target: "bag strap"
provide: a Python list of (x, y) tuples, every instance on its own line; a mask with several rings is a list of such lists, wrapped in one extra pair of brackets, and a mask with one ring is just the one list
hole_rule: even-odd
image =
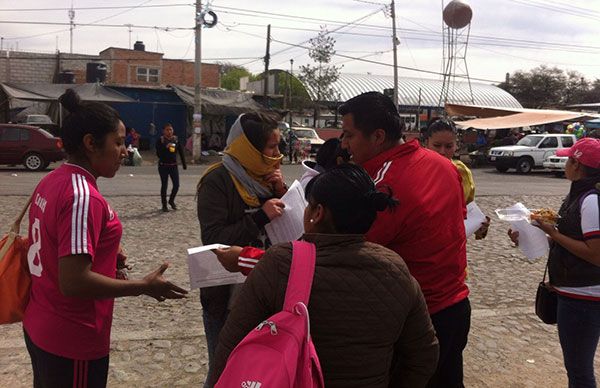
[(294, 306), (299, 302), (303, 302), (307, 307), (311, 291), (315, 266), (316, 256), (316, 249), (314, 244), (303, 241), (292, 241), (293, 253), (283, 309), (287, 311), (293, 312)]
[(27, 202), (16, 219), (15, 220), (11, 227), (10, 232), (12, 232), (15, 234), (19, 234), (20, 232), (20, 227), (22, 220), (24, 217), (32, 201), (32, 196), (30, 196)]

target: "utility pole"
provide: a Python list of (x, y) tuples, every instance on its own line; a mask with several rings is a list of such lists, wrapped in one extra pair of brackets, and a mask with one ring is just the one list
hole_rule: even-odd
[[(293, 80), (291, 78), (290, 80), (289, 100), (290, 102), (289, 121), (289, 125), (291, 129), (293, 122), (292, 108), (293, 110), (292, 97), (292, 84)], [(293, 77), (293, 68), (294, 60), (290, 58), (290, 77)]]
[(196, 0), (195, 31), (195, 84), (194, 103), (193, 126), (193, 151), (192, 153), (194, 162), (197, 163), (200, 161), (201, 151), (201, 121), (202, 117), (201, 110), (201, 42), (202, 20), (201, 12), (202, 10), (201, 0)]
[(73, 8), (73, 1), (71, 4), (71, 8), (69, 9), (68, 14), (70, 21), (70, 52), (72, 55), (73, 51), (73, 36), (74, 22), (75, 12)]
[(398, 79), (397, 46), (399, 43), (397, 36), (396, 25), (395, 2), (394, 0), (391, 0), (391, 6), (390, 4), (392, 22), (393, 36), (393, 55), (394, 77), (394, 85), (393, 90), (394, 88), (393, 99), (394, 104), (398, 109)]
[(267, 32), (266, 53), (264, 59), (265, 64), (264, 79), (264, 97), (265, 103), (268, 107), (268, 87), (269, 81), (268, 76), (270, 56), (270, 52), (271, 30), (271, 25), (269, 24), (267, 28)]

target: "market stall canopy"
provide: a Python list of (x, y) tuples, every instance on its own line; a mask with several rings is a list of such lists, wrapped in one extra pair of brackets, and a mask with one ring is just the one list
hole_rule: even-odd
[(599, 117), (598, 115), (586, 113), (555, 110), (541, 110), (527, 109), (525, 111), (502, 116), (482, 118), (463, 121), (456, 121), (456, 124), (463, 128), (488, 129), (493, 129), (514, 128), (546, 124), (565, 121), (582, 121)]
[(504, 116), (525, 111), (528, 110), (521, 107), (509, 106), (511, 107), (475, 105), (467, 105), (446, 103), (444, 107), (449, 116), (470, 116), (482, 118)]
[[(202, 88), (201, 93), (202, 113), (212, 115), (237, 115), (248, 112), (265, 110), (265, 108), (252, 99), (252, 94), (240, 92), (217, 89), (206, 89)], [(181, 85), (172, 85), (173, 89), (182, 101), (184, 101), (187, 105), (194, 106), (194, 88)]]
[(83, 101), (120, 102), (135, 102), (131, 98), (97, 83), (79, 84), (42, 84), (38, 83), (34, 84), (16, 83), (1, 83), (0, 86), (8, 99), (10, 100), (14, 99), (32, 101), (44, 101), (49, 102), (56, 101), (67, 89), (71, 88), (75, 90)]

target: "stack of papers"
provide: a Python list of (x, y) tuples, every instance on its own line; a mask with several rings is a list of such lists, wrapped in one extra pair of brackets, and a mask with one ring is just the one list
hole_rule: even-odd
[(190, 281), (190, 288), (192, 289), (209, 287), (221, 285), (243, 283), (247, 277), (238, 272), (235, 273), (229, 272), (222, 266), (217, 257), (212, 251), (213, 249), (226, 248), (230, 246), (219, 244), (210, 245), (192, 248), (188, 249), (188, 266)]

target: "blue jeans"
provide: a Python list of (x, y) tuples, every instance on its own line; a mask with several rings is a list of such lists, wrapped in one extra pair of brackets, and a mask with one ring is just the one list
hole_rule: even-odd
[(231, 285), (204, 288), (200, 289), (200, 298), (203, 310), (203, 320), (209, 359), (207, 375), (204, 386), (207, 388), (211, 386), (207, 382), (211, 381), (211, 377), (214, 372), (213, 369), (214, 355), (218, 342), (218, 338), (227, 318), (229, 312), (228, 307), (229, 301), (231, 294)]
[(594, 358), (600, 335), (600, 302), (576, 299), (558, 295), (557, 322), (560, 342), (563, 353), (565, 367), (567, 371), (569, 383), (569, 388), (596, 388), (594, 373)]

